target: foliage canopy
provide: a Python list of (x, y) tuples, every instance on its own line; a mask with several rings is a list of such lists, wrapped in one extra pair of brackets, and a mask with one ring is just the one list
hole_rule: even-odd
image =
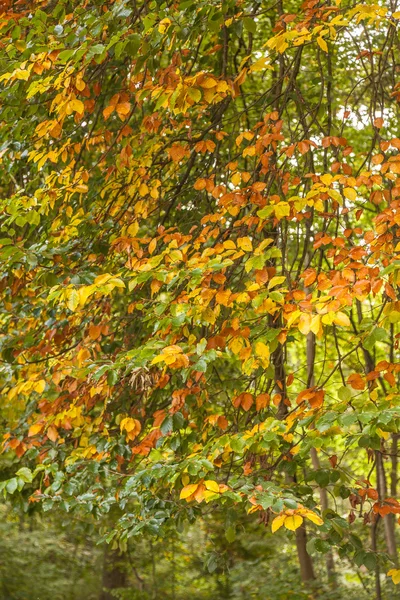
[[(0, 150), (2, 170), (0, 201), (2, 446), (8, 465), (0, 490), (22, 507), (33, 505), (114, 517), (103, 538), (124, 550), (130, 537), (145, 534), (161, 535), (171, 524), (179, 530), (211, 510), (224, 515), (227, 540), (234, 543), (237, 514), (243, 512), (296, 539), (303, 580), (315, 578), (310, 553), (326, 553), (332, 576), (333, 551), (375, 572), (377, 598), (381, 598), (381, 571), (390, 569), (395, 583), (400, 581), (396, 552), (397, 437), (399, 430), (400, 139), (396, 137), (400, 98), (398, 25), (400, 16), (396, 1), (356, 4), (347, 0), (224, 1), (2, 1), (0, 23)], [(306, 547), (308, 529), (314, 532)]]

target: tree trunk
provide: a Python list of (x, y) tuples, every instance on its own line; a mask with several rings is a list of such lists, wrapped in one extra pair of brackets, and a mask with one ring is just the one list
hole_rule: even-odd
[(102, 589), (99, 600), (115, 600), (116, 596), (112, 594), (112, 590), (116, 590), (125, 587), (127, 582), (126, 572), (123, 559), (117, 550), (112, 550), (107, 546), (105, 550), (104, 557), (102, 579)]
[[(395, 528), (394, 515), (390, 514), (383, 517), (384, 529), (387, 551), (397, 565), (397, 552), (395, 534)], [(375, 452), (376, 461), (377, 487), (380, 501), (382, 501), (388, 496), (386, 478), (382, 454), (379, 450)]]
[[(395, 537), (395, 526), (394, 519), (388, 518), (393, 515), (388, 515), (383, 518), (385, 537), (387, 552), (397, 564), (397, 553)], [(386, 478), (382, 454), (382, 451), (375, 451), (377, 486), (379, 501), (383, 501), (388, 495), (387, 490)], [(366, 374), (374, 371), (375, 367), (374, 359), (369, 351), (363, 347), (363, 351), (365, 366), (365, 370)], [(356, 304), (357, 308), (358, 322), (361, 323), (363, 316), (361, 303), (358, 299)], [(372, 540), (376, 547), (376, 524), (373, 524), (371, 531)], [(377, 590), (377, 599), (378, 597), (378, 588)]]
[[(309, 332), (307, 336), (306, 345), (307, 367), (307, 387), (310, 387), (314, 386), (314, 371), (316, 338), (314, 333)], [(333, 554), (330, 549), (326, 557), (326, 566), (329, 581), (335, 582), (335, 568)], [(328, 509), (328, 497), (326, 489), (320, 487), (319, 491), (321, 510), (323, 512)], [(315, 448), (311, 448), (311, 459), (314, 470), (320, 470), (320, 463), (317, 451)]]
[(307, 541), (307, 536), (305, 524), (304, 523), (295, 531), (296, 537), (296, 544), (298, 557), (300, 566), (301, 576), (303, 582), (308, 582), (315, 579), (312, 561), (306, 547)]
[[(306, 548), (307, 536), (305, 523), (303, 523), (301, 527), (297, 529), (295, 533), (296, 537), (296, 544), (302, 581), (305, 582), (316, 579), (315, 577), (311, 558)], [(272, 361), (275, 371), (275, 382), (280, 381), (282, 388), (278, 388), (282, 394), (282, 398), (277, 411), (277, 419), (283, 420), (287, 413), (287, 406), (285, 402), (286, 396), (286, 377), (284, 361), (284, 350), (283, 346), (279, 344), (272, 356)], [(286, 476), (290, 479), (293, 480), (290, 476)]]
[[(371, 524), (371, 548), (373, 552), (377, 553), (377, 530), (380, 518), (378, 514), (376, 520), (376, 521)], [(375, 600), (382, 600), (381, 586), (380, 579), (380, 572), (379, 563), (377, 559), (375, 570), (375, 586), (376, 596)]]
[(397, 457), (398, 447), (398, 434), (392, 434), (391, 458), (391, 472), (390, 493), (391, 497), (396, 498), (397, 494), (397, 469), (398, 461)]

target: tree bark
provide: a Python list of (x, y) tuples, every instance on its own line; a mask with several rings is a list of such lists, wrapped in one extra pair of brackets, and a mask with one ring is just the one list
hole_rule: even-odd
[[(380, 518), (378, 514), (376, 521), (371, 524), (371, 548), (373, 552), (377, 553), (377, 530)], [(375, 600), (382, 600), (382, 596), (380, 578), (380, 570), (378, 561), (376, 561), (375, 574), (375, 586), (376, 596)]]
[(99, 600), (115, 600), (115, 596), (110, 592), (126, 587), (127, 580), (126, 571), (124, 567), (124, 561), (117, 550), (112, 550), (107, 546), (105, 550), (104, 557), (102, 579), (102, 589)]
[(295, 532), (296, 536), (296, 543), (297, 551), (300, 567), (301, 577), (303, 582), (308, 582), (315, 579), (315, 576), (313, 567), (312, 560), (308, 552), (306, 547), (307, 541), (307, 534), (304, 522)]
[[(307, 336), (306, 345), (307, 367), (307, 387), (310, 387), (314, 386), (314, 377), (315, 351), (316, 339), (314, 333), (309, 332)], [(326, 566), (329, 581), (335, 582), (335, 568), (333, 554), (330, 550), (326, 556)], [(326, 489), (319, 487), (319, 492), (321, 508), (322, 512), (328, 509), (328, 497)], [(320, 470), (320, 463), (317, 450), (315, 448), (311, 448), (311, 459), (314, 470)]]
[[(390, 514), (383, 517), (384, 529), (387, 551), (389, 555), (395, 562), (397, 565), (397, 549), (396, 547), (394, 515)], [(388, 496), (387, 489), (387, 485), (382, 454), (379, 450), (375, 452), (376, 460), (377, 486), (380, 501), (384, 500)]]
[[(307, 582), (315, 579), (315, 577), (311, 558), (306, 548), (307, 540), (307, 535), (304, 521), (300, 528), (296, 529), (296, 545), (300, 568), (301, 577), (303, 582)], [(285, 402), (286, 396), (286, 377), (284, 361), (284, 348), (280, 343), (272, 356), (272, 361), (275, 371), (275, 382), (280, 381), (281, 383), (282, 389), (277, 386), (277, 390), (279, 389), (282, 394), (282, 398), (277, 411), (277, 419), (283, 420), (287, 413), (287, 406)]]
[[(385, 470), (382, 453), (381, 451), (375, 451), (377, 487), (379, 501), (383, 501), (388, 496)], [(397, 553), (395, 535), (395, 524), (394, 519), (388, 518), (393, 515), (386, 515), (383, 519), (384, 525), (385, 539), (387, 551), (397, 565)], [(362, 347), (364, 357), (366, 374), (367, 374), (375, 370), (375, 363), (370, 351)], [(357, 310), (358, 322), (361, 323), (363, 317), (362, 312), (361, 302), (357, 299)], [(376, 547), (377, 540), (376, 537), (376, 523), (372, 525), (371, 532), (371, 538), (374, 542)], [(378, 597), (378, 590), (377, 592), (377, 599)]]

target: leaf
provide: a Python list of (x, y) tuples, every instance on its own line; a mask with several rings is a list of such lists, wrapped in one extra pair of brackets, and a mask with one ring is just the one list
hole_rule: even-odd
[(232, 526), (231, 526), (226, 529), (225, 536), (227, 540), (229, 543), (233, 543), (236, 538), (236, 532), (234, 527)]
[(357, 193), (356, 192), (353, 188), (347, 187), (345, 189), (344, 187), (343, 193), (345, 197), (354, 202), (355, 201), (357, 197)]
[(46, 381), (43, 379), (36, 382), (35, 381), (34, 387), (33, 385), (35, 391), (40, 394), (42, 394), (46, 387)]
[(208, 490), (217, 493), (219, 493), (219, 487), (218, 483), (212, 480), (208, 480), (204, 481), (204, 484), (207, 489)]
[(78, 99), (74, 98), (69, 104), (70, 107), (72, 111), (82, 114), (84, 113), (84, 105), (82, 101)]
[(38, 423), (31, 425), (28, 431), (28, 436), (31, 437), (35, 436), (36, 435), (40, 432), (41, 432), (43, 428), (43, 424), (41, 423)]
[(311, 511), (307, 511), (305, 514), (306, 517), (318, 526), (323, 525), (323, 521), (318, 515)]
[(271, 527), (272, 533), (274, 533), (280, 528), (281, 528), (285, 521), (287, 515), (283, 514), (278, 516), (272, 521)]
[(299, 320), (298, 327), (299, 331), (304, 335), (307, 335), (311, 330), (311, 324), (312, 318), (310, 314), (308, 313), (302, 313)]
[(30, 469), (26, 468), (27, 467), (22, 467), (16, 472), (16, 476), (17, 476), (27, 483), (31, 483), (33, 479), (33, 475)]
[(347, 382), (353, 389), (360, 390), (364, 390), (365, 388), (365, 381), (361, 376), (361, 375), (356, 373), (351, 375), (347, 378)]
[(285, 216), (289, 216), (290, 214), (290, 205), (286, 202), (279, 202), (274, 208), (276, 216), (279, 220), (283, 218)]
[(242, 237), (244, 238), (238, 238), (237, 241), (237, 246), (243, 250), (247, 252), (249, 252), (253, 250), (253, 246), (251, 241), (250, 238), (246, 237)]
[(303, 518), (299, 515), (294, 515), (292, 516), (287, 516), (284, 521), (284, 526), (289, 530), (294, 531), (299, 528), (302, 524), (303, 522)]
[(268, 284), (268, 289), (271, 289), (276, 286), (286, 281), (286, 277), (284, 276), (275, 276), (273, 277), (272, 277)]
[(319, 46), (323, 51), (327, 53), (328, 51), (328, 47), (326, 41), (320, 36), (317, 37), (317, 42)]
[(262, 393), (264, 394), (259, 394), (256, 399), (256, 408), (257, 412), (265, 408), (269, 405), (270, 401), (270, 395), (266, 393)]
[(257, 28), (257, 24), (253, 18), (249, 17), (245, 17), (243, 20), (243, 24), (245, 29), (250, 32), (254, 34), (256, 32)]
[(261, 359), (261, 363), (264, 368), (267, 368), (270, 362), (270, 351), (268, 346), (263, 342), (260, 341), (255, 344), (255, 354)]
[[(387, 575), (391, 577), (394, 584), (397, 585), (400, 583), (400, 569), (392, 569), (388, 571)], [(400, 17), (400, 12), (399, 14), (399, 19)]]
[(341, 326), (347, 327), (351, 326), (351, 323), (349, 318), (345, 313), (338, 311), (340, 312), (335, 313), (334, 319), (334, 323)]
[(14, 478), (8, 480), (6, 484), (6, 490), (9, 494), (13, 494), (17, 489), (18, 485), (18, 481), (17, 478), (14, 477)]
[(347, 401), (351, 399), (352, 395), (352, 394), (348, 387), (342, 386), (338, 389), (338, 395), (339, 399), (343, 401)]
[(246, 412), (249, 411), (253, 403), (253, 398), (252, 394), (248, 393), (243, 393), (237, 398), (240, 398), (240, 405)]
[(324, 185), (329, 186), (331, 183), (333, 179), (333, 176), (330, 174), (325, 174), (320, 177), (320, 178)]
[(52, 441), (55, 443), (59, 436), (58, 433), (57, 428), (53, 426), (49, 426), (46, 432), (47, 437)]
[(89, 327), (89, 335), (92, 340), (96, 340), (100, 337), (101, 333), (101, 327), (100, 325), (96, 325), (93, 323), (91, 323)]
[(180, 499), (186, 499), (193, 495), (196, 491), (198, 487), (199, 484), (191, 484), (187, 485), (181, 490), (180, 495)]
[(73, 289), (70, 289), (66, 291), (67, 297), (67, 306), (70, 311), (75, 312), (75, 311), (79, 304), (80, 298), (77, 290)]

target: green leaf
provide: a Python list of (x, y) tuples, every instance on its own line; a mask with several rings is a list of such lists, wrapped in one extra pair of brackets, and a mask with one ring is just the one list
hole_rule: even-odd
[(254, 34), (256, 32), (257, 28), (257, 24), (254, 18), (249, 17), (245, 17), (243, 20), (243, 24), (245, 29), (250, 32)]
[(13, 478), (7, 481), (6, 486), (6, 490), (9, 494), (13, 494), (17, 489), (18, 485), (18, 481), (16, 477)]
[(340, 400), (344, 401), (348, 401), (352, 398), (352, 394), (350, 389), (348, 387), (342, 386), (338, 388), (337, 394)]
[(33, 476), (31, 470), (25, 467), (23, 467), (17, 471), (16, 474), (19, 477), (25, 482), (29, 483), (32, 482)]

